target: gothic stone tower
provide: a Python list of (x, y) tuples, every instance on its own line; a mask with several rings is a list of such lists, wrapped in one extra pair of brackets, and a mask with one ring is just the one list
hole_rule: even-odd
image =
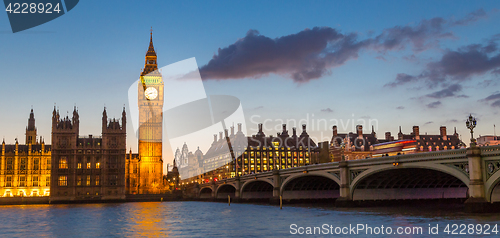
[[(26, 129), (26, 138), (25, 143), (26, 145), (30, 144), (35, 145), (33, 144), (37, 144), (36, 141), (37, 131), (35, 125), (35, 121), (33, 109), (31, 109), (30, 117), (29, 117), (28, 121), (28, 125)], [(40, 142), (41, 144), (41, 141)]]
[(145, 57), (145, 65), (140, 77), (140, 81), (138, 85), (139, 130), (138, 132), (139, 136), (138, 144), (139, 156), (139, 193), (159, 193), (162, 187), (163, 180), (162, 140), (163, 104), (163, 92), (164, 86), (161, 73), (158, 71), (157, 60), (157, 56), (154, 49), (151, 31), (149, 47)]

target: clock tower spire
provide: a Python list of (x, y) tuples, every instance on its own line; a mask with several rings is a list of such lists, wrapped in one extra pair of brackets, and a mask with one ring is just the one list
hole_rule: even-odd
[(150, 41), (148, 51), (146, 52), (145, 61), (145, 65), (143, 70), (141, 74), (141, 76), (144, 76), (150, 74), (150, 73), (155, 71), (158, 70), (157, 63), (157, 56), (154, 47), (152, 37), (152, 32), (153, 30), (151, 28), (150, 37)]
[(145, 57), (145, 65), (140, 77), (140, 81), (138, 84), (138, 97), (139, 119), (138, 142), (139, 162), (139, 193), (157, 193), (162, 192), (163, 186), (163, 170), (162, 149), (163, 97), (164, 85), (161, 74), (158, 69), (157, 62), (157, 56), (154, 49), (151, 29), (149, 47)]

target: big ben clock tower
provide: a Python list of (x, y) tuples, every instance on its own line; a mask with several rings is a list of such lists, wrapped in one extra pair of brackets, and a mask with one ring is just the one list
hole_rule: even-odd
[(158, 70), (157, 61), (157, 56), (153, 44), (151, 31), (149, 47), (145, 57), (145, 65), (140, 77), (138, 85), (139, 132), (138, 146), (139, 156), (139, 193), (159, 193), (162, 188), (163, 176), (162, 143), (163, 101), (164, 85), (161, 74)]

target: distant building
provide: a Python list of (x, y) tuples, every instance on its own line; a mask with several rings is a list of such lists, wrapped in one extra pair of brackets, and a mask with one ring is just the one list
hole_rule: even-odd
[(173, 168), (169, 172), (167, 168), (167, 173), (164, 177), (165, 182), (169, 189), (170, 190), (174, 190), (178, 189), (181, 178), (179, 176), (179, 172), (175, 159), (173, 162)]
[(50, 188), (51, 146), (45, 144), (42, 138), (37, 141), (37, 131), (35, 125), (34, 113), (32, 108), (30, 115), (26, 132), (25, 145), (20, 145), (16, 138), (16, 144), (6, 144), (5, 141), (2, 142), (0, 162), (0, 197), (12, 197), (17, 196), (24, 197), (50, 196)]
[[(376, 136), (376, 134), (372, 126), (372, 132), (369, 134), (363, 134), (363, 128), (361, 124), (355, 127), (357, 130), (355, 134), (351, 132), (347, 134), (342, 134), (337, 132), (337, 126), (333, 126), (332, 130), (333, 132), (332, 138), (330, 142), (330, 150), (332, 161), (340, 161), (343, 154), (346, 160), (350, 160), (363, 159), (369, 157), (371, 157), (372, 153), (373, 145), (380, 143)], [(345, 149), (342, 152), (342, 147)]]
[[(370, 134), (363, 134), (363, 127), (358, 124), (356, 133), (341, 134), (337, 132), (337, 126), (333, 126), (333, 135), (330, 144), (330, 152), (333, 161), (340, 161), (343, 153), (345, 160), (351, 160), (369, 158), (373, 156), (373, 146), (380, 143), (395, 141), (395, 137), (391, 135), (391, 132), (385, 132), (385, 139), (377, 139), (373, 126)], [(414, 126), (411, 134), (403, 134), (400, 127), (397, 139), (398, 141), (407, 140), (416, 140), (417, 145), (416, 150), (407, 153), (437, 151), (462, 148), (464, 145), (455, 129), (454, 134), (448, 136), (445, 125), (440, 127), (440, 134), (436, 135), (420, 135), (418, 126)], [(344, 146), (344, 150), (341, 150), (342, 146)]]
[(50, 187), (51, 195), (50, 200), (53, 202), (66, 202), (70, 201), (79, 202), (99, 201), (108, 200), (125, 200), (125, 164), (126, 142), (126, 115), (124, 107), (122, 114), (122, 123), (115, 119), (108, 120), (106, 109), (104, 109), (102, 119), (102, 137), (94, 137), (91, 135), (84, 137), (79, 137), (79, 115), (75, 106), (72, 118), (66, 117), (61, 119), (58, 111), (54, 108), (52, 120), (52, 143), (51, 180)]
[(440, 126), (440, 134), (430, 135), (425, 134), (424, 136), (419, 133), (419, 126), (413, 126), (413, 131), (409, 134), (403, 134), (400, 126), (400, 130), (398, 134), (398, 140), (412, 139), (417, 141), (417, 152), (424, 152), (445, 150), (458, 149), (465, 145), (460, 139), (458, 133), (454, 129), (454, 134), (450, 135), (447, 134), (447, 130), (445, 126)]
[(480, 146), (485, 146), (500, 145), (500, 136), (487, 135), (485, 136), (479, 136), (479, 138), (477, 138), (477, 145)]
[(249, 137), (245, 137), (241, 130), (241, 124), (238, 124), (238, 130), (235, 134), (232, 126), (230, 135), (226, 129), (224, 137), (221, 132), (217, 141), (217, 135), (214, 135), (214, 141), (211, 146), (203, 157), (203, 171), (204, 173), (202, 177), (204, 181), (222, 179), (231, 177), (257, 173), (302, 166), (319, 163), (319, 159), (318, 155), (320, 150), (316, 144), (309, 136), (306, 130), (306, 125), (302, 125), (302, 133), (297, 135), (295, 127), (291, 136), (283, 123), (283, 131), (275, 137), (271, 136), (266, 136), (262, 130), (262, 124), (258, 124), (258, 133)]

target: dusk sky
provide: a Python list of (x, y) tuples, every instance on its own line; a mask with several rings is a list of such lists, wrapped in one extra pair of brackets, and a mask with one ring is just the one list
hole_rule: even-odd
[[(439, 134), (439, 126), (447, 126), (450, 135), (455, 127), (465, 143), (469, 143), (470, 135), (465, 126), (466, 117), (471, 113), (479, 122), (474, 136), (494, 134), (494, 124), (500, 125), (500, 26), (500, 1), (196, 1), (81, 1), (74, 9), (61, 17), (38, 27), (13, 34), (6, 13), (0, 14), (0, 70), (2, 74), (0, 90), (0, 134), (7, 143), (14, 143), (16, 136), (22, 144), (30, 110), (33, 105), (39, 135), (45, 137), (45, 142), (50, 143), (51, 115), (55, 102), (62, 116), (71, 115), (75, 103), (80, 113), (80, 135), (101, 134), (101, 112), (106, 105), (109, 117), (119, 118), (124, 104), (128, 107), (127, 90), (139, 77), (149, 42), (149, 30), (153, 27), (153, 39), (160, 68), (195, 56), (208, 95), (231, 95), (240, 98), (249, 132), (253, 134), (257, 126), (253, 123), (268, 120), (266, 134), (276, 134), (276, 126), (282, 121), (307, 119), (311, 122), (325, 119), (328, 127), (312, 128), (308, 133), (319, 141), (330, 140), (333, 120), (347, 124), (347, 129), (339, 125), (340, 133), (353, 131), (353, 126), (362, 120), (378, 121), (374, 129), (380, 139), (387, 130), (396, 135), (400, 125), (404, 133), (410, 133), (413, 125), (420, 125), (420, 133)], [(132, 123), (128, 123), (127, 147), (137, 152), (137, 141), (132, 132)], [(171, 163), (171, 155), (166, 155), (166, 163)], [(368, 134), (372, 128), (364, 128)], [(197, 145), (189, 145), (193, 151)]]

